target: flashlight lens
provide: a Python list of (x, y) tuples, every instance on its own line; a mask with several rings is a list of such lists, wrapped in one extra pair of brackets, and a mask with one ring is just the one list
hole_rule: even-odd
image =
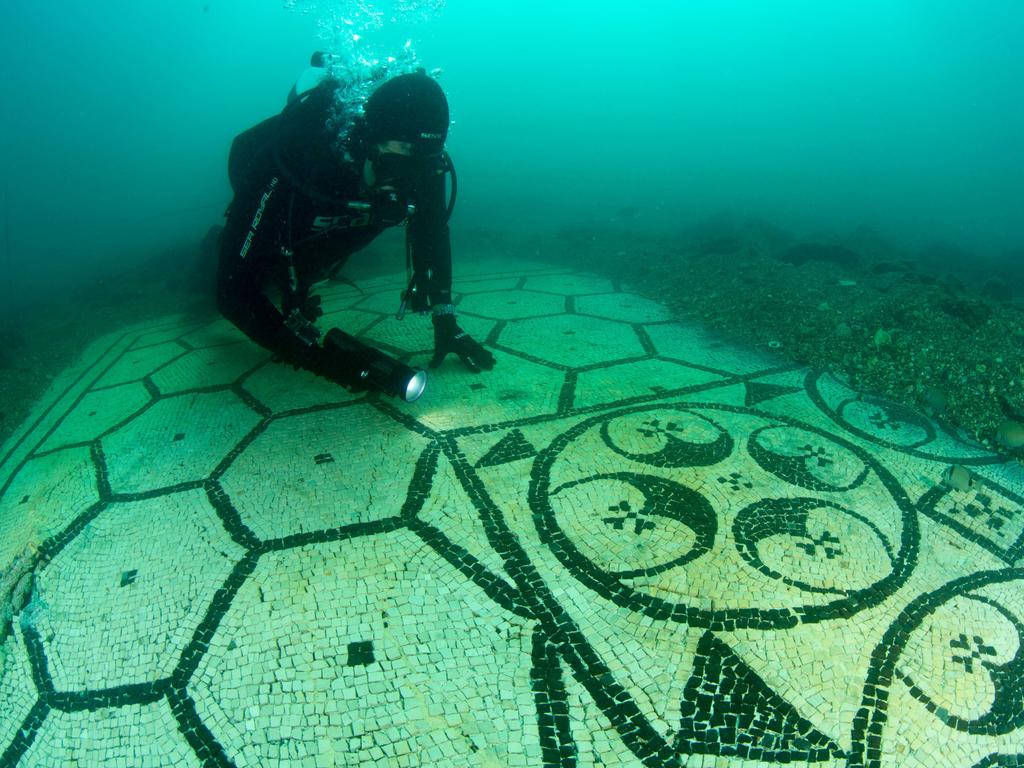
[(403, 399), (407, 402), (415, 402), (422, 394), (426, 385), (426, 373), (421, 370), (416, 370), (407, 382)]

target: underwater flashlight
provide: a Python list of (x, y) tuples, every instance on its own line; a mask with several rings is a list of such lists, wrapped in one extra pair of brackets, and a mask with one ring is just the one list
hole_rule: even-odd
[(333, 328), (325, 335), (323, 344), (325, 348), (339, 352), (341, 373), (349, 385), (355, 388), (372, 388), (394, 397), (399, 397), (406, 402), (415, 402), (422, 394), (426, 385), (426, 374), (423, 370), (411, 367), (364, 343), (337, 328)]

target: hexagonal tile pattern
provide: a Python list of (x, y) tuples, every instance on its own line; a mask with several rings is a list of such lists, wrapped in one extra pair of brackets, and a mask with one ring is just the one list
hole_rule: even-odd
[(243, 552), (231, 541), (202, 491), (194, 490), (155, 499), (114, 505), (102, 511), (37, 577), (38, 606), (30, 623), (44, 643), (50, 676), (58, 689), (68, 691), (152, 682), (169, 676), (215, 594)]
[(256, 765), (304, 764), (315, 765), (348, 764), (465, 766), (469, 755), (475, 765), (538, 766), (534, 695), (530, 683), (531, 632), (528, 622), (497, 610), (480, 590), (455, 575), (447, 564), (407, 530), (344, 543), (307, 547), (266, 555), (235, 599), (189, 687), (201, 716), (235, 764)]
[(131, 343), (130, 350), (135, 351), (147, 349), (172, 342), (191, 333), (199, 331), (208, 325), (210, 321), (200, 322), (191, 320), (178, 323), (168, 323), (157, 329), (142, 333)]
[(671, 320), (671, 313), (664, 306), (654, 301), (630, 293), (615, 293), (602, 295), (580, 296), (575, 299), (575, 309), (577, 313), (630, 323), (648, 323)]
[(111, 387), (139, 380), (174, 360), (187, 354), (187, 350), (179, 344), (172, 342), (164, 342), (128, 352), (119, 360), (96, 382), (95, 387)]
[[(235, 460), (222, 477), (222, 485), (246, 524), (262, 540), (368, 522), (399, 515), (410, 491), (417, 460), (428, 440), (408, 430), (370, 406), (356, 404), (337, 409), (287, 417), (273, 422)], [(274, 477), (272, 483), (253, 485), (252, 476)]]
[(41, 446), (42, 450), (52, 450), (63, 446), (91, 441), (126, 420), (139, 411), (150, 401), (151, 397), (145, 386), (139, 381), (85, 394), (77, 405), (60, 423), (54, 431)]
[[(399, 320), (393, 317), (385, 318), (376, 324), (360, 338), (371, 346), (382, 345), (395, 352), (404, 353), (423, 351), (434, 351), (434, 332), (430, 316), (411, 315)], [(475, 339), (483, 343), (495, 325), (494, 321), (467, 315), (458, 315), (458, 324)], [(449, 360), (456, 360), (455, 355), (451, 355)]]
[(414, 403), (395, 402), (396, 406), (427, 427), (442, 430), (473, 426), (518, 418), (527, 408), (532, 413), (554, 413), (557, 409), (565, 375), (556, 369), (512, 356), (500, 350), (495, 350), (496, 366), (490, 373), (472, 373), (454, 355), (450, 355), (442, 365), (435, 369), (428, 369), (430, 355), (414, 357), (410, 364), (427, 370), (427, 387), (422, 397)]
[(645, 360), (637, 362), (614, 365), (584, 371), (578, 374), (574, 394), (573, 406), (584, 407), (638, 397), (655, 396), (670, 390), (691, 387), (722, 379), (721, 376), (676, 363), (657, 360)]
[(690, 362), (715, 369), (742, 374), (747, 374), (780, 366), (784, 363), (780, 357), (739, 348), (698, 327), (670, 323), (646, 326), (646, 330), (659, 354), (685, 362)]
[(50, 712), (34, 742), (19, 765), (34, 766), (110, 765), (137, 768), (159, 768), (163, 766), (199, 767), (203, 764), (181, 733), (177, 732), (177, 725), (166, 700), (147, 705), (136, 705), (118, 709), (103, 708), (94, 711)]
[(200, 480), (208, 476), (233, 447), (260, 421), (260, 417), (229, 391), (206, 394), (186, 394), (160, 400), (133, 421), (102, 440), (111, 488), (116, 493), (135, 493), (170, 487), (183, 482)]
[(556, 274), (552, 275), (531, 276), (527, 278), (525, 287), (530, 290), (560, 294), (568, 296), (577, 296), (591, 294), (609, 293), (615, 289), (610, 280), (594, 276), (575, 274)]
[(501, 346), (549, 362), (568, 367), (578, 367), (645, 355), (644, 349), (636, 333), (630, 326), (602, 319), (571, 315), (561, 315), (549, 318), (536, 318), (510, 322), (503, 330), (497, 343)]
[(306, 409), (326, 404), (345, 403), (366, 397), (365, 393), (351, 392), (335, 383), (302, 369), (298, 369), (283, 363), (270, 363), (248, 376), (242, 387), (273, 413), (278, 414), (288, 411)]
[[(396, 766), (825, 766), (855, 768), (1003, 768), (1024, 766), (1024, 468), (955, 437), (923, 415), (857, 392), (829, 376), (788, 366), (763, 351), (736, 348), (595, 276), (503, 256), (511, 245), (477, 238), (481, 245), (457, 272), (456, 298), (467, 303), (458, 321), (480, 342), (495, 338), (496, 369), (473, 375), (453, 356), (431, 371), (425, 396), (411, 405), (374, 393), (356, 395), (285, 365), (266, 364), (239, 380), (189, 369), (204, 360), (228, 369), (239, 335), (224, 323), (188, 324), (179, 319), (131, 327), (93, 343), (8, 443), (0, 479), (0, 610), (10, 615), (12, 581), (32, 586), (0, 654), (0, 767), (32, 765)], [(377, 345), (425, 366), (433, 351), (430, 319), (392, 317), (404, 274), (360, 280), (363, 292), (336, 283), (317, 286), (335, 323)], [(541, 317), (484, 318), (467, 311), (502, 299), (547, 296), (561, 308)], [(125, 415), (144, 372), (168, 386), (215, 382), (191, 394), (167, 396)], [(941, 481), (949, 465), (962, 465), (972, 482), (954, 489)], [(181, 333), (203, 351), (169, 362)], [(90, 447), (46, 449), (80, 435)], [(127, 419), (98, 440), (95, 425)]]
[(169, 364), (153, 374), (152, 379), (161, 394), (171, 395), (189, 390), (229, 385), (239, 379), (242, 375), (270, 357), (267, 351), (247, 341), (222, 346), (195, 350)]
[(246, 335), (225, 318), (216, 318), (196, 329), (180, 335), (180, 340), (186, 344), (198, 349), (209, 347), (217, 347), (247, 340)]
[(460, 314), (467, 313), (500, 320), (507, 320), (564, 313), (565, 301), (563, 297), (550, 294), (520, 290), (486, 292), (464, 296), (457, 307)]
[(395, 315), (399, 309), (402, 294), (405, 289), (404, 284), (391, 289), (368, 291), (366, 296), (354, 305), (354, 308), (362, 312), (370, 313), (378, 315)]
[(0, 561), (5, 567), (26, 547), (38, 547), (43, 541), (65, 529), (74, 519), (99, 500), (96, 471), (88, 448), (71, 448), (30, 460), (22, 467), (0, 499)]

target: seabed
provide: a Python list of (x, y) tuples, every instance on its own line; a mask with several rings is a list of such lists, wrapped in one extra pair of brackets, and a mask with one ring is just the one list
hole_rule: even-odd
[[(492, 260), (459, 272), (456, 297), (463, 327), (491, 346), (499, 362), (492, 372), (473, 376), (452, 357), (430, 376), (425, 396), (413, 405), (344, 390), (272, 360), (223, 320), (200, 325), (177, 318), (128, 329), (94, 343), (5, 447), (0, 472), (0, 563), (28, 550), (36, 567), (30, 602), (13, 620), (0, 680), (0, 766), (774, 766), (1024, 767), (1024, 477), (1021, 470), (917, 413), (858, 394), (831, 377), (736, 348), (673, 321), (665, 309), (604, 279), (538, 263)], [(428, 319), (393, 317), (403, 275), (326, 290), (324, 327), (337, 325), (425, 367), (433, 342)], [(951, 463), (969, 468), (974, 482), (958, 491), (939, 482)]]

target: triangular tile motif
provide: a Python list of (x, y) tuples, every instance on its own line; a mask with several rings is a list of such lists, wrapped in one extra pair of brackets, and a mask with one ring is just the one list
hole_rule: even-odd
[(745, 406), (751, 407), (768, 400), (785, 395), (797, 393), (801, 391), (799, 388), (754, 382), (747, 382), (746, 387)]
[(699, 641), (693, 672), (685, 688), (681, 722), (675, 745), (680, 754), (708, 754), (740, 757), (753, 760), (814, 762), (842, 757), (843, 753), (834, 741), (817, 730), (740, 659), (729, 646), (709, 631)]
[(495, 445), (476, 463), (475, 467), (492, 467), (535, 456), (537, 451), (525, 438), (520, 430), (514, 429), (506, 435)]

